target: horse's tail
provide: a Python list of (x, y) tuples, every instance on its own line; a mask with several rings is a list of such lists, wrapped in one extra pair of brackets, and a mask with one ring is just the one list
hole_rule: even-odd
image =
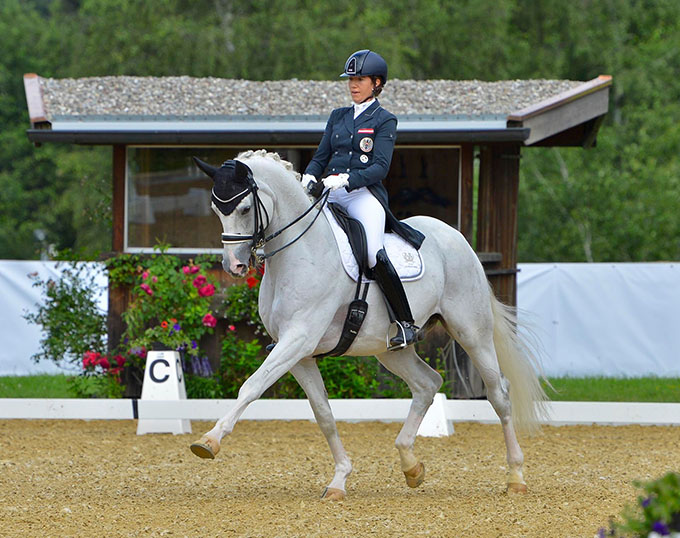
[(515, 427), (520, 431), (527, 433), (534, 433), (538, 431), (541, 419), (547, 416), (546, 402), (548, 398), (541, 384), (539, 377), (543, 377), (542, 370), (535, 352), (527, 343), (518, 332), (518, 322), (516, 309), (506, 305), (497, 300), (491, 290), (490, 294), (492, 310), (494, 319), (494, 343), (499, 364), (503, 374), (509, 382), (509, 393), (512, 409), (512, 416)]

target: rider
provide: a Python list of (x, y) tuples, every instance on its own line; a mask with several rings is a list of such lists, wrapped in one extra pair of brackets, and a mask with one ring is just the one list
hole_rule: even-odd
[[(302, 179), (303, 186), (314, 194), (325, 187), (332, 191), (328, 201), (344, 207), (348, 214), (362, 223), (366, 234), (369, 266), (386, 299), (391, 321), (398, 323), (398, 334), (390, 340), (391, 349), (405, 347), (415, 342), (417, 330), (402, 283), (383, 246), (385, 230), (395, 232), (416, 248), (420, 248), (425, 235), (400, 221), (389, 211), (387, 191), (382, 183), (389, 171), (396, 136), (397, 118), (381, 106), (376, 97), (380, 94), (387, 80), (387, 63), (378, 53), (368, 50), (359, 50), (347, 59), (342, 77), (347, 77), (353, 105), (336, 109), (332, 111), (316, 153), (306, 169)], [(325, 171), (328, 175), (318, 182)]]

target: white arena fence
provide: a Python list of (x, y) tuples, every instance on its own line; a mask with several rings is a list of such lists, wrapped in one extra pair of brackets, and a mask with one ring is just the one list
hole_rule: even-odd
[[(680, 377), (680, 263), (605, 263), (583, 264), (560, 263), (556, 264), (520, 264), (518, 276), (518, 303), (521, 319), (533, 326), (543, 348), (541, 360), (547, 376)], [(29, 358), (39, 350), (40, 328), (30, 324), (23, 318), (24, 311), (33, 310), (40, 299), (40, 290), (33, 287), (27, 274), (38, 273), (42, 278), (58, 276), (59, 270), (54, 262), (0, 260), (0, 375), (20, 375), (65, 372), (52, 363), (44, 362), (35, 365)], [(102, 293), (100, 305), (104, 311), (107, 306), (106, 294)], [(106, 276), (100, 273), (98, 282), (106, 286)], [(93, 263), (91, 267), (95, 272), (100, 265)]]
[[(78, 419), (82, 420), (181, 419), (214, 421), (225, 415), (233, 406), (236, 400), (173, 400), (93, 399), (0, 399), (0, 419)], [(680, 404), (666, 403), (563, 402), (549, 402), (546, 424), (555, 425), (599, 424), (604, 425), (665, 425), (680, 426)], [(403, 422), (407, 415), (411, 399), (332, 399), (330, 403), (337, 421), (357, 422), (366, 421)], [(440, 432), (435, 435), (446, 435), (447, 425), (457, 422), (499, 423), (498, 418), (487, 400), (447, 400), (443, 394), (438, 394), (427, 416), (430, 431)], [(252, 403), (242, 416), (242, 420), (315, 420), (307, 400), (277, 400), (261, 399)]]

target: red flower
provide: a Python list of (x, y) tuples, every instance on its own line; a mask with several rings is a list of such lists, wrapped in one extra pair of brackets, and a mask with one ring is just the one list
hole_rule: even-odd
[(119, 368), (122, 368), (126, 361), (126, 358), (121, 355), (116, 355), (114, 358), (114, 359), (117, 364)]
[(232, 324), (228, 326), (228, 330), (231, 332), (232, 332), (236, 331), (236, 327)]
[(177, 319), (175, 318), (170, 318), (170, 321), (174, 323), (177, 323)]
[(92, 351), (88, 351), (84, 353), (82, 364), (83, 362), (83, 367), (86, 368), (90, 366), (94, 366), (97, 364), (99, 353), (97, 353)]
[(251, 289), (258, 285), (259, 282), (260, 281), (253, 277), (249, 277), (246, 281), (249, 288)]
[(265, 274), (265, 263), (263, 262), (257, 269), (257, 273), (262, 276)]
[(212, 284), (208, 284), (198, 289), (199, 296), (204, 297), (209, 297), (215, 294), (215, 286)]
[(166, 321), (162, 321), (161, 323), (161, 327), (164, 329), (168, 328), (168, 322)]
[(153, 295), (154, 293), (153, 291), (148, 284), (144, 283), (142, 283), (141, 285), (140, 283), (140, 288), (144, 290), (148, 295)]
[(194, 287), (199, 288), (206, 284), (207, 280), (205, 276), (201, 275), (199, 275), (194, 279), (193, 284)]
[(107, 358), (107, 357), (104, 356), (99, 359), (98, 364), (102, 366), (104, 369), (108, 369), (110, 368), (110, 364)]
[(217, 323), (217, 320), (212, 314), (208, 313), (203, 317), (202, 322), (204, 326), (211, 327), (215, 327)]

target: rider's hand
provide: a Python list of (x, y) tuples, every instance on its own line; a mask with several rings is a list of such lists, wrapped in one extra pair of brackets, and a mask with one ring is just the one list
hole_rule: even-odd
[(313, 175), (309, 174), (303, 174), (301, 179), (301, 183), (303, 188), (308, 191), (310, 190), (310, 184), (312, 184), (312, 188), (314, 183), (316, 183), (316, 179)]
[(323, 179), (323, 185), (333, 191), (338, 189), (349, 185), (349, 174), (342, 173), (340, 174), (330, 175)]
[(317, 198), (322, 194), (323, 190), (323, 183), (317, 180), (313, 175), (309, 174), (304, 174), (301, 180), (301, 184), (308, 194), (315, 198)]

